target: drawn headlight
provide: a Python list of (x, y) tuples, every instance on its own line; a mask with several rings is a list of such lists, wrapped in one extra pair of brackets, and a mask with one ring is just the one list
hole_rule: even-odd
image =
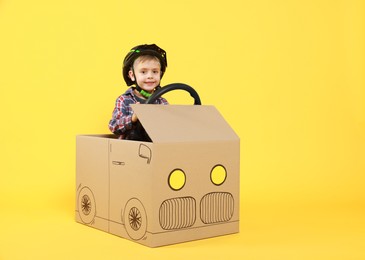
[(184, 172), (180, 169), (174, 169), (170, 174), (168, 178), (168, 183), (171, 189), (175, 190), (176, 191), (180, 190), (184, 187), (186, 180), (186, 176)]
[(217, 165), (213, 167), (211, 171), (210, 176), (212, 183), (218, 186), (224, 183), (227, 177), (227, 173), (225, 167), (221, 165)]

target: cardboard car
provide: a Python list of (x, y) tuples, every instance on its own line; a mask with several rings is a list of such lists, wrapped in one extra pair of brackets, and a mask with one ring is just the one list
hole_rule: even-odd
[(239, 138), (214, 106), (198, 105), (166, 105), (136, 104), (132, 107), (152, 142), (117, 139), (116, 135), (77, 135), (76, 143), (76, 221), (81, 223), (150, 247), (155, 247), (239, 232), (239, 174), (240, 142)]

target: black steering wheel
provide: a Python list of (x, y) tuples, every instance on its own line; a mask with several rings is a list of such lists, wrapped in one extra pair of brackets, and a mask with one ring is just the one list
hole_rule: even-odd
[(194, 99), (194, 105), (201, 105), (201, 101), (199, 96), (197, 92), (190, 86), (186, 84), (180, 83), (172, 83), (160, 88), (159, 88), (147, 99), (146, 104), (152, 104), (160, 97), (164, 94), (173, 90), (179, 90), (177, 89), (184, 90), (190, 93), (191, 97), (195, 98)]

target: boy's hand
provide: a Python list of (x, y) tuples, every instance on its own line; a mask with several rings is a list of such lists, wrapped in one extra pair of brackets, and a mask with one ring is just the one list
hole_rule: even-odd
[[(135, 113), (133, 113), (132, 117), (131, 121), (132, 119), (132, 123), (136, 123), (138, 120), (138, 118)], [(136, 102), (136, 104), (140, 104), (140, 102)]]
[(135, 113), (133, 113), (132, 117), (131, 121), (132, 119), (132, 123), (136, 123), (138, 120), (138, 118)]

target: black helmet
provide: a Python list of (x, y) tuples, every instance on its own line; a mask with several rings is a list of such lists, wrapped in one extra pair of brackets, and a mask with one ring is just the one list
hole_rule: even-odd
[(140, 56), (145, 55), (149, 55), (157, 57), (159, 59), (161, 67), (161, 79), (166, 69), (167, 65), (167, 63), (166, 52), (155, 44), (146, 44), (142, 45), (139, 45), (131, 49), (129, 53), (126, 56), (123, 63), (123, 76), (127, 86), (131, 86), (135, 83), (130, 79), (128, 75), (129, 71), (133, 65), (134, 61)]

